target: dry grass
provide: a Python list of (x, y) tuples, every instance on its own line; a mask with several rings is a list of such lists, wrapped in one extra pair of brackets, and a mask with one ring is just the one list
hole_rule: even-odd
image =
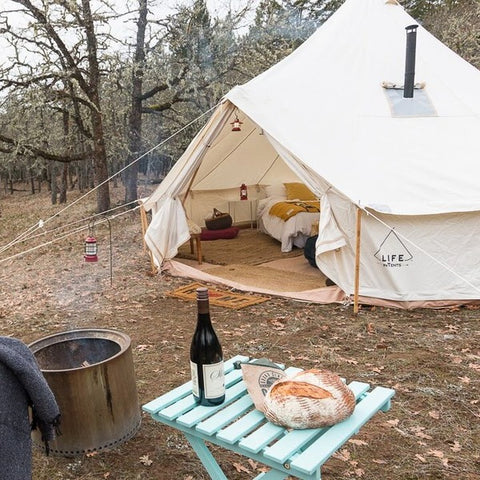
[[(350, 307), (335, 305), (322, 306), (272, 298), (268, 302), (236, 311), (212, 306), (212, 316), (227, 357), (240, 353), (252, 356), (260, 356), (305, 368), (317, 367), (328, 368), (351, 380), (356, 379), (396, 388), (390, 412), (378, 415), (340, 452), (324, 466), (322, 478), (335, 480), (372, 479), (404, 480), (425, 479), (478, 480), (480, 468), (480, 378), (480, 343), (479, 310), (472, 308), (404, 311), (378, 308), (362, 309), (356, 317)], [(97, 229), (100, 259), (96, 265), (82, 262), (84, 232), (25, 255), (1, 263), (0, 333), (17, 337), (28, 343), (46, 335), (76, 327), (114, 328), (126, 332), (132, 340), (140, 403), (144, 403), (188, 379), (188, 349), (195, 322), (195, 307), (193, 303), (169, 297), (166, 293), (190, 281), (166, 276), (149, 277), (149, 261), (143, 250), (138, 213), (134, 211), (112, 222), (113, 250), (113, 285), (109, 284), (108, 231), (104, 226)], [(195, 480), (208, 478), (195, 455), (179, 433), (155, 424), (145, 415), (140, 431), (131, 441), (109, 452), (76, 458), (46, 457), (35, 451), (33, 479), (38, 480), (105, 479), (114, 480), (166, 479)], [(0, 241), (4, 245), (27, 227), (61, 209), (49, 206), (48, 196), (17, 195), (1, 198)], [(230, 480), (250, 479), (259, 473), (244, 459), (215, 448), (219, 461)], [(73, 209), (59, 219), (66, 224), (94, 210), (91, 204)], [(0, 256), (0, 261), (16, 251), (12, 249)], [(152, 461), (151, 466), (141, 462), (145, 455)], [(27, 249), (22, 243), (15, 250)], [(239, 466), (251, 471), (245, 474)]]

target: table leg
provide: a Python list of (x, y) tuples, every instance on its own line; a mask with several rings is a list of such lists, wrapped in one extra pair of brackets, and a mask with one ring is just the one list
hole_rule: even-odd
[(196, 239), (197, 253), (198, 264), (202, 264), (202, 254), (201, 239), (199, 234)]
[(235, 225), (235, 202), (230, 202), (229, 200), (228, 205), (228, 213), (231, 215), (232, 219), (232, 224)]
[(194, 255), (195, 247), (197, 251), (197, 258), (198, 264), (202, 264), (202, 254), (201, 239), (201, 235), (199, 234), (191, 234), (189, 239), (190, 245), (190, 253)]
[(222, 470), (213, 456), (203, 440), (184, 432), (184, 434), (187, 439), (204, 466), (210, 476), (212, 480), (228, 480)]

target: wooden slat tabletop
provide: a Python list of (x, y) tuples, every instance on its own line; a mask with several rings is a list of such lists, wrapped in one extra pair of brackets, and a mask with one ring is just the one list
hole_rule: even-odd
[[(394, 394), (394, 390), (382, 387), (371, 388), (367, 383), (353, 381), (349, 385), (356, 397), (357, 403), (354, 413), (344, 421), (331, 427), (325, 428), (301, 430), (293, 430), (275, 425), (267, 421), (262, 413), (255, 409), (242, 378), (242, 372), (237, 363), (248, 361), (248, 357), (240, 355), (225, 362), (226, 399), (222, 405), (211, 407), (200, 406), (196, 404), (191, 393), (191, 381), (168, 392), (143, 406), (143, 410), (151, 414), (156, 421), (173, 426), (187, 434), (229, 449), (267, 465), (278, 471), (281, 479), (282, 473), (309, 480), (319, 479), (321, 465), (350, 438), (357, 433), (368, 420), (380, 410), (387, 411), (390, 407), (390, 401)], [(290, 373), (299, 371), (299, 369), (291, 368)]]

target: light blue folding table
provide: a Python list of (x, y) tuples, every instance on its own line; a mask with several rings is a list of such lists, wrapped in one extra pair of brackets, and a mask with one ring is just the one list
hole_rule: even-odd
[[(355, 410), (351, 416), (342, 422), (327, 428), (296, 430), (287, 429), (268, 422), (262, 413), (256, 410), (243, 382), (241, 369), (235, 368), (238, 362), (249, 361), (248, 357), (239, 355), (225, 362), (226, 397), (224, 404), (214, 407), (197, 406), (191, 392), (191, 382), (186, 383), (144, 405), (143, 410), (151, 415), (154, 420), (182, 431), (201, 461), (212, 480), (228, 480), (207, 446), (206, 442), (218, 445), (268, 466), (270, 470), (257, 476), (254, 480), (281, 480), (291, 476), (306, 480), (319, 480), (321, 476), (321, 467), (333, 453), (342, 447), (347, 440), (357, 433), (364, 424), (378, 412), (389, 410), (391, 399), (395, 394), (394, 390), (378, 386), (373, 388), (367, 383), (353, 381), (348, 384), (356, 396), (357, 402)], [(286, 373), (300, 371), (296, 368), (287, 368)]]

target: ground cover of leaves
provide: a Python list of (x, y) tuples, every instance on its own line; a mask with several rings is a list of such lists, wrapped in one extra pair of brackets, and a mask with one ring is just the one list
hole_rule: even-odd
[[(355, 316), (351, 306), (309, 304), (274, 297), (267, 302), (236, 311), (212, 306), (212, 317), (227, 359), (239, 353), (308, 368), (327, 368), (345, 377), (394, 388), (396, 392), (390, 412), (379, 414), (323, 466), (323, 479), (384, 479), (393, 480), (438, 479), (472, 480), (480, 478), (480, 312), (477, 307), (410, 311), (380, 308), (364, 308)], [(99, 246), (99, 263), (83, 263), (83, 246), (86, 230), (50, 244), (46, 243), (61, 236), (49, 227), (64, 225), (94, 213), (94, 199), (84, 201), (63, 212), (64, 206), (51, 206), (47, 192), (35, 195), (17, 192), (0, 196), (0, 248), (6, 245), (29, 227), (61, 211), (58, 217), (42, 229), (32, 242), (19, 243), (0, 254), (0, 334), (14, 336), (28, 343), (48, 335), (74, 328), (96, 327), (118, 329), (131, 337), (140, 405), (189, 379), (188, 351), (197, 313), (193, 303), (169, 297), (166, 293), (191, 281), (164, 275), (151, 276), (148, 256), (144, 253), (139, 213), (135, 210), (112, 220), (112, 282), (110, 281), (109, 232), (104, 223), (95, 230)], [(117, 480), (163, 479), (188, 480), (208, 479), (207, 474), (181, 434), (153, 422), (147, 415), (143, 415), (141, 430), (132, 440), (108, 452), (71, 458), (45, 456), (35, 450), (33, 478), (39, 480), (100, 479)], [(262, 471), (263, 466), (215, 447), (214, 452), (229, 480), (252, 479)], [(40, 243), (45, 246), (14, 257)], [(80, 195), (69, 192), (69, 203)], [(121, 198), (121, 191), (114, 190), (113, 195)]]

